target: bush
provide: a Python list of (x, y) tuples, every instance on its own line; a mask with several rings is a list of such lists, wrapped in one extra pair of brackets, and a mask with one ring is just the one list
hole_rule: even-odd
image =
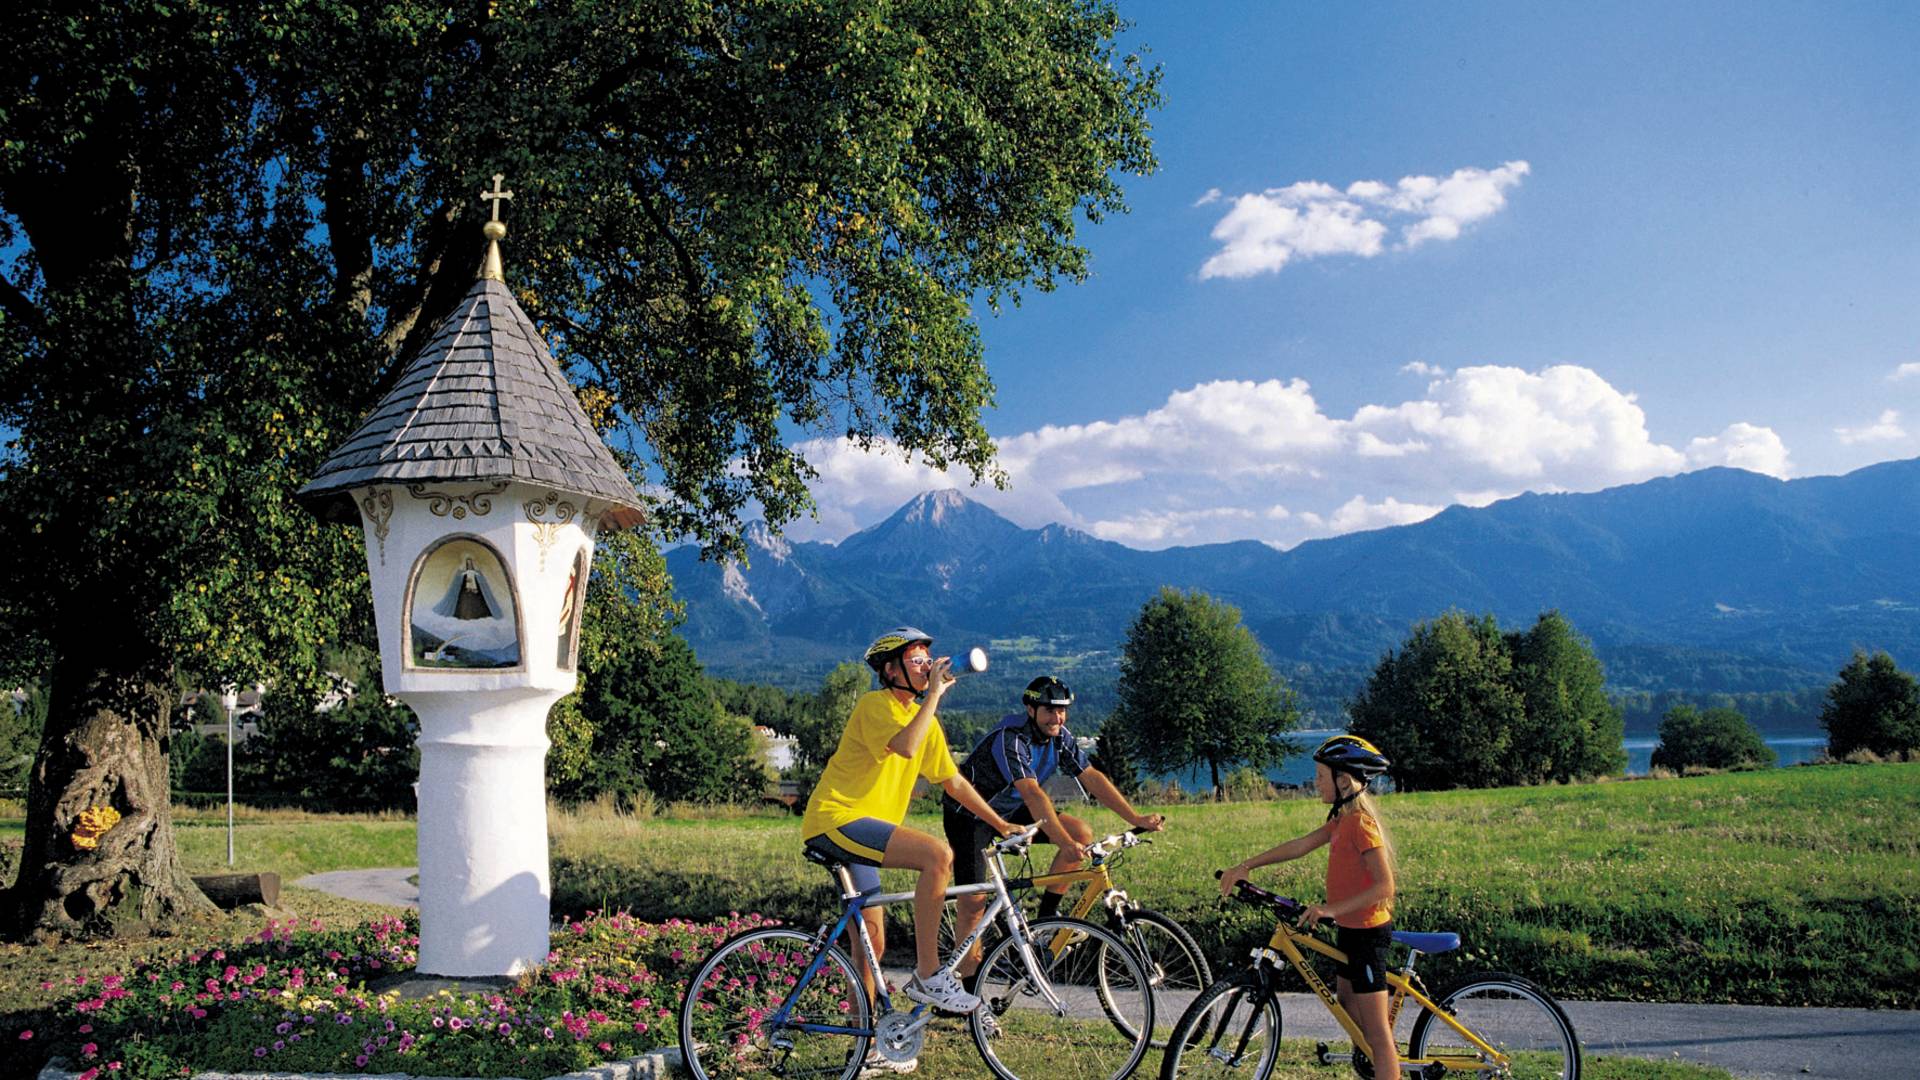
[(1687, 703), (1671, 707), (1661, 722), (1660, 741), (1653, 753), (1651, 763), (1655, 767), (1684, 772), (1700, 769), (1730, 769), (1746, 767), (1770, 767), (1777, 762), (1777, 753), (1766, 745), (1760, 733), (1735, 709), (1715, 706), (1701, 711)]
[[(377, 692), (364, 692), (347, 699), (328, 712), (316, 712), (312, 700), (297, 694), (269, 694), (263, 705), (258, 735), (236, 747), (236, 791), (255, 804), (281, 804), (349, 812), (413, 809), (419, 759), (415, 718), (411, 710)], [(224, 756), (220, 780), (211, 789), (224, 789)]]

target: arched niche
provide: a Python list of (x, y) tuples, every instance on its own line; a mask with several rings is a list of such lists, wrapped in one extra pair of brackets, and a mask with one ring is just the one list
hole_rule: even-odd
[(473, 535), (453, 535), (436, 542), (416, 560), (405, 597), (403, 658), (406, 668), (417, 670), (493, 671), (523, 668), (524, 649), (517, 591), (503, 556), (492, 545)]

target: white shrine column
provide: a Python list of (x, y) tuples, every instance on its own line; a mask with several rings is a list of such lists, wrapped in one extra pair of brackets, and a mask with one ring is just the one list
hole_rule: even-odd
[(420, 775), (418, 820), (421, 938), (417, 967), (421, 973), (453, 977), (515, 975), (544, 961), (549, 948), (550, 888), (545, 792), (546, 716), (563, 691), (516, 687), (495, 691), (401, 694), (419, 718)]

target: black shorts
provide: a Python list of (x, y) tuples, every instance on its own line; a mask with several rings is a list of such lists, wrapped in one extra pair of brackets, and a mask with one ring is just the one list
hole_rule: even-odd
[[(946, 839), (954, 854), (952, 884), (957, 885), (979, 884), (986, 881), (984, 850), (1000, 837), (994, 830), (968, 812), (948, 810), (943, 814), (943, 827)], [(1005, 816), (1010, 823), (1023, 826), (1031, 823), (1029, 811), (1022, 807)]]
[(1348, 981), (1354, 993), (1372, 993), (1385, 991), (1388, 987), (1385, 978), (1388, 948), (1391, 943), (1392, 926), (1391, 922), (1376, 927), (1362, 928), (1337, 927), (1335, 946), (1349, 958), (1337, 968), (1338, 976)]

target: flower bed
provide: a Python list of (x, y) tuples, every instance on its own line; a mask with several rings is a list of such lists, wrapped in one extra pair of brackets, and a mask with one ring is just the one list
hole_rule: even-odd
[(73, 1065), (80, 1080), (157, 1080), (204, 1072), (408, 1073), (418, 1076), (539, 1076), (565, 1073), (674, 1044), (674, 1011), (693, 969), (712, 948), (737, 932), (770, 922), (755, 914), (700, 925), (675, 919), (654, 925), (623, 914), (590, 916), (557, 929), (545, 964), (504, 989), (410, 999), (380, 985), (400, 981), (414, 969), (418, 939), (417, 918), (411, 913), (342, 930), (326, 930), (316, 921), (273, 924), (252, 939), (110, 974), (77, 973), (70, 977), (72, 995), (40, 1029), (0, 1033), (15, 1050), (28, 1043)]

